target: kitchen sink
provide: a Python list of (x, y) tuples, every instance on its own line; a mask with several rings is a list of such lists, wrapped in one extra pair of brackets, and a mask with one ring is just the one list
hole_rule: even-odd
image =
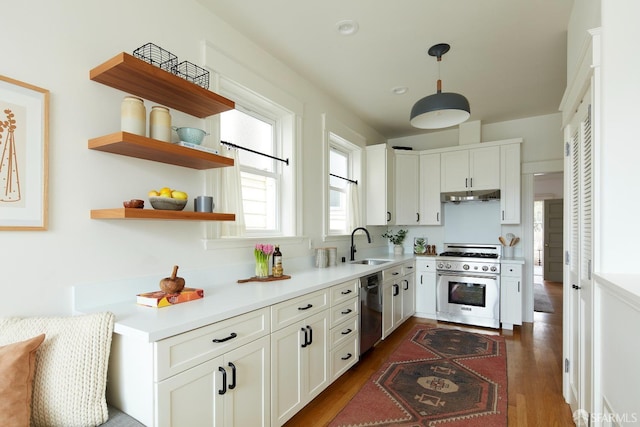
[(363, 260), (352, 261), (349, 263), (353, 264), (374, 265), (378, 265), (386, 263), (391, 262), (391, 260), (381, 259), (361, 259)]

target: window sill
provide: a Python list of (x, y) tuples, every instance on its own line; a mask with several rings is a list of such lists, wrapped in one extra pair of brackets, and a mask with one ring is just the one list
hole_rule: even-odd
[(202, 239), (205, 250), (231, 249), (236, 248), (253, 248), (257, 243), (276, 242), (280, 245), (292, 246), (301, 245), (309, 241), (309, 237), (299, 236), (253, 236), (249, 237), (240, 237), (211, 239)]

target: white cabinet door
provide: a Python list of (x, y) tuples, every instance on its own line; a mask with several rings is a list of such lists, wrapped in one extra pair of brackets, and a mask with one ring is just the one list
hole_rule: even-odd
[(301, 321), (279, 330), (271, 333), (271, 366), (272, 426), (281, 426), (329, 384), (328, 360), (329, 356), (328, 348), (329, 314), (327, 309)]
[(393, 297), (395, 286), (394, 288), (395, 281), (391, 280), (383, 283), (382, 288), (382, 323), (383, 327), (382, 336), (383, 339), (390, 335), (394, 328), (394, 295)]
[(513, 329), (513, 325), (522, 325), (522, 266), (518, 264), (503, 263), (501, 266), (502, 270), (501, 275), (501, 314), (500, 316), (503, 329)]
[(419, 156), (415, 154), (396, 152), (395, 157), (395, 190), (396, 202), (395, 207), (396, 215), (395, 224), (400, 225), (418, 225), (420, 220), (419, 205)]
[(161, 427), (169, 427), (181, 425), (197, 427), (223, 426), (223, 400), (218, 392), (223, 392), (221, 372), (219, 370), (224, 364), (221, 356), (196, 366), (162, 381), (156, 384), (156, 426)]
[(366, 147), (366, 176), (365, 180), (366, 186), (366, 223), (369, 225), (393, 225), (395, 220), (394, 205), (395, 201), (394, 197), (394, 150), (390, 148), (385, 144), (379, 144)]
[(224, 355), (223, 360), (223, 367), (226, 371), (227, 381), (226, 393), (222, 395), (224, 404), (224, 422), (216, 425), (220, 427), (235, 426), (247, 426), (266, 427), (270, 426), (270, 407), (271, 403), (270, 394), (270, 338), (267, 336), (245, 345)]
[(505, 145), (500, 147), (500, 156), (501, 170), (500, 183), (501, 197), (500, 201), (501, 205), (501, 224), (519, 224), (521, 213), (521, 200), (520, 196), (521, 178), (520, 147), (520, 143)]
[(469, 159), (468, 150), (461, 150), (455, 151), (441, 153), (441, 192), (447, 192), (464, 191), (468, 190), (469, 180)]
[(220, 356), (182, 372), (158, 383), (157, 388), (157, 426), (175, 426), (182, 425), (207, 427), (246, 426), (262, 426), (266, 427), (270, 425), (270, 338), (266, 336)]
[(402, 281), (401, 294), (402, 292), (402, 318), (401, 322), (405, 321), (415, 313), (415, 273), (412, 273), (405, 276)]
[(440, 200), (441, 186), (440, 182), (441, 178), (441, 158), (440, 154), (421, 154), (419, 167), (420, 175), (419, 181), (420, 195), (420, 225), (441, 225), (441, 207), (442, 205)]
[(418, 317), (436, 319), (436, 266), (435, 259), (426, 259), (418, 257), (416, 263), (417, 272), (416, 277), (416, 299), (415, 303), (416, 311), (415, 315)]
[(494, 190), (500, 188), (500, 146), (493, 146), (491, 147), (470, 149), (441, 153), (441, 192), (447, 192), (482, 190)]
[(478, 148), (469, 150), (469, 190), (495, 190), (500, 188), (500, 146), (492, 146), (494, 147)]

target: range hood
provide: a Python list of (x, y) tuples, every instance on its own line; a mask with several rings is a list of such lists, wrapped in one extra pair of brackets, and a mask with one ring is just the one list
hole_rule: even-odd
[(458, 203), (472, 201), (483, 201), (500, 200), (500, 190), (480, 190), (478, 191), (471, 191), (453, 192), (441, 193), (441, 202), (448, 203)]

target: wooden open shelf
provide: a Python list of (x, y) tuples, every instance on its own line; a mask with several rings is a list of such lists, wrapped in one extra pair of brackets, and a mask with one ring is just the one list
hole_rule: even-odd
[(89, 140), (87, 148), (91, 149), (169, 164), (202, 170), (223, 167), (234, 166), (234, 160), (227, 157), (154, 139), (126, 132), (118, 132)]
[(97, 209), (91, 210), (91, 219), (140, 219), (163, 220), (183, 220), (206, 221), (235, 221), (235, 214), (221, 213), (210, 213), (186, 211), (157, 210), (153, 209), (115, 208), (114, 208), (112, 209)]
[(235, 102), (143, 61), (123, 52), (91, 70), (90, 71), (90, 79), (136, 96), (156, 102), (164, 106), (175, 109), (196, 117), (204, 118), (235, 108)]

